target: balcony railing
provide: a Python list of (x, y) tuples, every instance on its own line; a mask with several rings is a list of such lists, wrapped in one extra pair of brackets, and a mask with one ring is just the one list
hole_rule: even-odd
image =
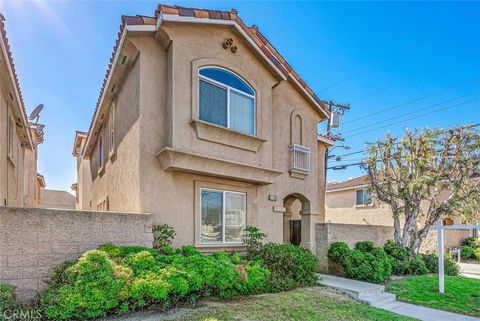
[(295, 144), (294, 144), (290, 146), (291, 154), (291, 170), (296, 170), (305, 172), (309, 172), (310, 170), (310, 148), (301, 145)]

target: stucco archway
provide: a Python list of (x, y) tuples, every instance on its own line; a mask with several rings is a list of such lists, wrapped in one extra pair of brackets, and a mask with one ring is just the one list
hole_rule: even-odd
[(309, 199), (300, 193), (292, 193), (283, 198), (283, 202), (285, 210), (283, 227), (284, 243), (291, 243), (297, 245), (301, 245), (313, 251), (314, 250), (315, 238), (313, 226), (314, 228), (314, 217), (311, 213), (311, 208)]

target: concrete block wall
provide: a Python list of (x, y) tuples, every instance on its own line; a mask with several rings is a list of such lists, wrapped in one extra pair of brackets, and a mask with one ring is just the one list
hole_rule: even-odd
[(318, 223), (316, 226), (316, 254), (319, 260), (319, 271), (323, 273), (337, 273), (338, 266), (333, 264), (329, 261), (327, 256), (330, 245), (335, 242), (340, 241), (347, 243), (352, 248), (356, 242), (363, 241), (371, 241), (378, 245), (383, 245), (388, 239), (393, 239), (394, 233), (394, 228), (389, 226), (371, 225), (341, 224), (327, 223)]
[[(371, 241), (381, 247), (388, 239), (393, 240), (394, 236), (394, 230), (393, 226), (370, 225), (344, 224), (327, 223), (318, 223), (316, 226), (316, 253), (319, 260), (319, 270), (324, 273), (329, 273), (338, 274), (339, 266), (329, 261), (327, 256), (330, 245), (338, 240), (347, 243), (352, 249), (356, 242), (363, 241)], [(469, 236), (469, 230), (444, 230), (444, 246), (447, 251), (450, 247), (460, 245), (463, 239)], [(437, 252), (437, 232), (432, 229), (424, 240), (420, 249), (420, 253)]]
[(53, 268), (64, 261), (77, 259), (83, 253), (105, 243), (113, 243), (123, 245), (137, 245), (152, 247), (153, 238), (152, 229), (152, 220), (149, 214), (86, 211), (49, 209), (0, 207), (0, 284), (11, 284), (16, 286), (16, 292), (19, 298), (26, 300), (33, 298), (45, 285), (44, 280), (48, 278)]

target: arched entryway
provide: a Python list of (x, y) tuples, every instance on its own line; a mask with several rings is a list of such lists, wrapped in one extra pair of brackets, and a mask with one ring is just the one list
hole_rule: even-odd
[(301, 245), (312, 250), (314, 249), (314, 217), (311, 213), (310, 202), (304, 195), (297, 193), (292, 193), (283, 198), (284, 209), (285, 207), (283, 230), (284, 238), (283, 236), (284, 243), (291, 243), (295, 245)]

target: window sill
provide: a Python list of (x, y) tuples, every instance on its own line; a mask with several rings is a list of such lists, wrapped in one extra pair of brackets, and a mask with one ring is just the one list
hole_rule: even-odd
[(304, 179), (308, 176), (309, 172), (296, 169), (290, 169), (289, 172), (291, 177), (294, 178), (300, 179)]
[(109, 157), (108, 155), (109, 160), (113, 160), (111, 159), (115, 156), (116, 152), (116, 149), (111, 150), (109, 153)]
[(258, 152), (262, 144), (266, 142), (266, 140), (261, 138), (243, 133), (227, 128), (213, 124), (197, 119), (193, 119), (191, 123), (193, 128), (194, 128), (198, 139), (209, 141), (229, 146), (254, 152)]
[(202, 253), (211, 253), (219, 251), (236, 252), (245, 252), (246, 250), (246, 245), (243, 243), (223, 243), (213, 244), (197, 243), (193, 246), (197, 249)]
[(361, 205), (356, 205), (353, 207), (358, 208), (371, 208), (373, 207), (373, 203), (369, 204)]
[(16, 164), (14, 160), (13, 161), (13, 156), (11, 155), (7, 155), (7, 158), (15, 168)]
[(101, 176), (105, 173), (105, 165), (104, 165), (98, 169), (98, 175)]

